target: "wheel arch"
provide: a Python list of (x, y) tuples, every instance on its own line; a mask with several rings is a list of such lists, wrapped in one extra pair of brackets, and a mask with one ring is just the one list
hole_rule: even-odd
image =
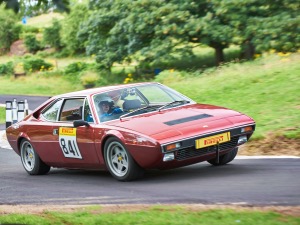
[(109, 130), (103, 138), (102, 137), (100, 148), (101, 146), (101, 152), (104, 162), (105, 160), (104, 153), (104, 149), (105, 143), (106, 143), (108, 139), (113, 137), (118, 138), (125, 146), (125, 139), (123, 135), (122, 136), (121, 132), (114, 130), (110, 130), (110, 132)]
[(18, 152), (20, 155), (21, 151), (21, 144), (23, 140), (27, 140), (30, 141), (30, 139), (27, 135), (23, 134), (19, 136), (17, 142)]

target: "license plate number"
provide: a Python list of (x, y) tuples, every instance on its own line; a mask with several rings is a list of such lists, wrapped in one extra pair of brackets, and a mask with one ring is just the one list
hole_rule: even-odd
[(195, 148), (197, 149), (206, 147), (210, 146), (215, 145), (218, 143), (222, 143), (230, 141), (230, 132), (227, 132), (216, 135), (210, 136), (205, 138), (197, 139), (195, 142)]

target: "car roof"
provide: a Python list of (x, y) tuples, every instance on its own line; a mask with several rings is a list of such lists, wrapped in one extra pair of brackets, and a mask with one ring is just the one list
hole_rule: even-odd
[(118, 85), (109, 86), (94, 88), (89, 89), (73, 92), (71, 92), (55, 96), (53, 97), (58, 98), (66, 97), (83, 96), (89, 96), (98, 93), (100, 93), (115, 90), (123, 88), (128, 88), (140, 85), (151, 84), (160, 84), (156, 82), (143, 82), (141, 83), (124, 84)]

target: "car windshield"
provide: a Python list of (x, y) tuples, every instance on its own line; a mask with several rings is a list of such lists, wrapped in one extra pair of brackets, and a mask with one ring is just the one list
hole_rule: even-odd
[(97, 115), (101, 122), (117, 119), (149, 112), (154, 111), (166, 109), (182, 105), (187, 104), (193, 101), (185, 96), (167, 87), (160, 84), (146, 84), (142, 85), (139, 85), (132, 87), (114, 90), (107, 92), (99, 94), (94, 95), (93, 98), (94, 104), (96, 108)]

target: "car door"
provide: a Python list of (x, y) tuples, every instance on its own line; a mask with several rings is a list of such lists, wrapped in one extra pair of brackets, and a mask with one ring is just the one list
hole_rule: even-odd
[[(55, 139), (56, 148), (60, 149), (63, 159), (65, 167), (76, 168), (96, 168), (100, 167), (98, 157), (96, 151), (94, 140), (94, 136), (95, 126), (93, 121), (89, 120), (89, 121), (84, 117), (87, 111), (90, 111), (90, 107), (88, 103), (86, 98), (68, 98), (64, 99), (60, 112), (57, 123), (53, 127), (53, 135)], [(89, 122), (88, 126), (73, 127), (74, 120), (85, 120)]]
[(61, 155), (60, 149), (56, 147), (55, 140), (53, 133), (53, 125), (56, 123), (63, 100), (64, 99), (58, 99), (53, 101), (50, 105), (43, 110), (37, 119), (37, 120), (31, 123), (27, 131), (28, 136), (31, 142), (38, 153), (41, 159), (47, 164), (51, 166), (55, 166), (59, 167), (63, 165), (63, 158)]

